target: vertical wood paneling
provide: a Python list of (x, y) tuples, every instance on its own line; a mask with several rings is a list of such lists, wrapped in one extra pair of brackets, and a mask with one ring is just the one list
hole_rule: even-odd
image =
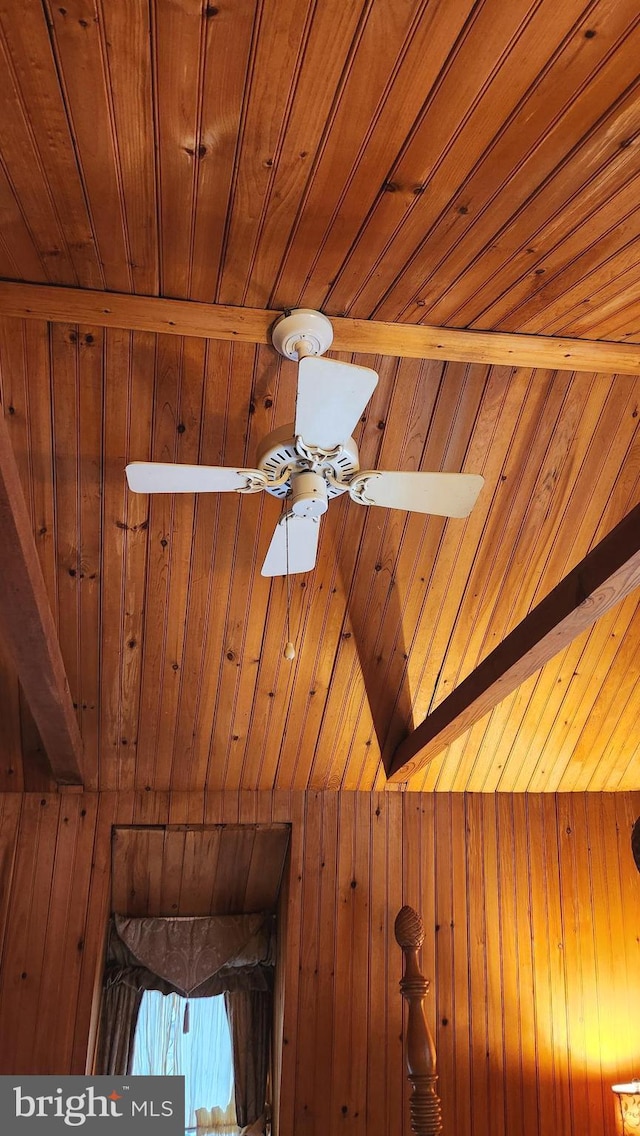
[[(343, 262), (346, 250), (355, 242), (362, 217), (367, 217), (385, 193), (405, 188), (384, 180), (424, 105), (424, 96), (442, 69), (471, 8), (468, 0), (457, 0), (445, 10), (426, 4), (399, 7), (393, 4), (371, 4), (354, 49), (330, 133), (325, 140), (296, 224), (274, 295), (276, 304), (289, 303), (288, 297), (301, 295), (304, 304), (321, 304)], [(353, 128), (354, 146), (341, 146), (341, 139)], [(312, 250), (312, 257), (301, 258), (300, 249)], [(421, 76), (418, 90), (411, 80), (417, 75)]]
[[(637, 792), (604, 797), (603, 799), (613, 802), (612, 809), (615, 813), (619, 853), (618, 860), (618, 867), (623, 904), (623, 911), (627, 911), (629, 905), (637, 893), (637, 874), (634, 862), (627, 854), (632, 828), (636, 818), (640, 815), (640, 798)], [(617, 1014), (623, 1028), (631, 1026), (632, 1035), (636, 1032), (632, 1024), (640, 1019), (640, 983), (634, 978), (640, 957), (640, 944), (638, 935), (628, 935), (627, 924), (622, 942), (616, 944), (616, 955), (619, 961), (621, 954), (625, 958), (627, 982), (627, 996), (624, 1015)], [(632, 1037), (629, 1041), (633, 1045), (636, 1039)]]
[[(320, 904), (324, 885), (323, 850), (323, 831), (324, 813), (322, 796), (310, 793), (307, 802), (307, 815), (304, 833), (305, 854), (316, 861), (316, 872), (304, 871), (301, 892), (301, 919), (305, 934), (300, 947), (298, 966), (299, 971), (298, 1004), (309, 1042), (307, 1058), (298, 1046), (295, 1051), (295, 1088), (296, 1128), (303, 1134), (313, 1132), (314, 1118), (314, 1086), (318, 1059), (330, 1064), (333, 1045), (333, 1014), (330, 1023), (325, 1021), (325, 1031), (320, 1042), (318, 1016), (320, 1012), (319, 994), (324, 968), (319, 952), (320, 938)], [(335, 906), (335, 888), (336, 870), (334, 861), (328, 924), (335, 931), (336, 919)], [(333, 826), (334, 850), (338, 844), (337, 797), (336, 802), (336, 816)], [(325, 1051), (321, 1058), (315, 1050), (320, 1043)], [(333, 943), (330, 944), (329, 957), (334, 958)], [(330, 1096), (330, 1087), (325, 1085), (325, 1093)]]
[(0, 811), (0, 967), (2, 967), (4, 943), (6, 937), (10, 910), (10, 899), (12, 891), (13, 877), (17, 847), (17, 835), (20, 822), (20, 816), (23, 799), (21, 793), (2, 793)]
[[(625, 1056), (633, 1042), (629, 1030), (633, 1031), (632, 1020), (626, 1020), (626, 1012), (620, 1013), (623, 1007), (629, 1007), (636, 996), (634, 986), (630, 984), (629, 961), (636, 941), (625, 933), (624, 913), (627, 890), (622, 885), (617, 842), (612, 841), (611, 834), (617, 831), (616, 810), (616, 799), (611, 795), (594, 794), (593, 799), (586, 802), (593, 890), (594, 929), (598, 946), (597, 963), (604, 980), (600, 984), (600, 1034), (606, 1045), (602, 1066), (603, 1075), (608, 1077), (624, 1063)], [(623, 857), (628, 860), (628, 831), (623, 831)], [(609, 990), (615, 1007), (613, 1015), (602, 990)]]
[[(405, 898), (421, 909), (427, 931), (422, 967), (432, 982), (426, 1006), (438, 1046), (445, 1132), (463, 1136), (495, 1136), (496, 1131), (534, 1136), (616, 1136), (610, 1084), (637, 1069), (640, 954), (632, 917), (640, 898), (640, 882), (629, 849), (630, 828), (640, 808), (640, 795), (478, 796), (381, 793), (141, 794), (105, 792), (100, 794), (0, 795), (0, 870), (2, 874), (0, 1014), (18, 1026), (0, 1038), (1, 1071), (82, 1072), (95, 1035), (94, 995), (99, 978), (109, 897), (112, 825), (148, 824), (292, 823), (292, 839), (281, 940), (283, 955), (278, 1002), (283, 1031), (280, 1131), (323, 1136), (344, 1132), (393, 1136), (408, 1130), (407, 1093), (401, 1044), (400, 953), (393, 938), (393, 918)], [(173, 868), (167, 862), (162, 829), (147, 829), (166, 865), (155, 880), (151, 851), (127, 866), (130, 884), (144, 894), (172, 884), (178, 905), (211, 899), (211, 874), (198, 869), (195, 833), (170, 833), (185, 838)], [(216, 857), (206, 833), (200, 837), (206, 862)]]
[(467, 837), (467, 855), (466, 872), (469, 897), (468, 912), (468, 951), (467, 966), (469, 978), (469, 1088), (472, 1122), (475, 1128), (476, 1118), (485, 1108), (488, 1114), (489, 1087), (489, 1066), (490, 1056), (488, 1034), (488, 1008), (487, 967), (494, 961), (488, 959), (484, 886), (484, 840), (482, 799), (478, 796), (468, 798), (466, 813)]
[[(389, 909), (389, 867), (387, 853), (388, 829), (388, 812), (377, 793), (369, 797), (371, 854), (369, 882), (370, 929), (368, 1011), (370, 1028), (381, 1040), (380, 1046), (367, 1046), (367, 1111), (370, 1129), (374, 1126), (373, 1118), (377, 1117), (381, 1126), (387, 1121), (387, 1054), (389, 1043), (390, 999), (385, 995), (388, 973), (388, 932), (391, 913)], [(397, 1004), (397, 996), (394, 990), (392, 1001)]]
[(118, 171), (126, 220), (126, 243), (134, 291), (155, 295), (158, 291), (159, 275), (157, 228), (157, 188), (155, 182), (153, 97), (152, 63), (149, 50), (151, 12), (147, 0), (125, 0), (116, 8), (108, 3), (100, 5), (109, 82), (109, 93), (117, 152)]
[(638, 211), (635, 207), (638, 27), (635, 0), (565, 0), (560, 12), (552, 0), (450, 0), (444, 3), (355, 0), (350, 4), (236, 0), (229, 8), (198, 1), (70, 0), (66, 7), (29, 0), (20, 5), (0, 3), (0, 96), (7, 111), (0, 125), (0, 212), (5, 220), (0, 248), (1, 275), (54, 281), (282, 307), (298, 303), (381, 318), (489, 326), (532, 325), (602, 337), (610, 321), (625, 336), (624, 310), (636, 326)]
[(451, 823), (453, 918), (454, 926), (453, 955), (453, 979), (455, 1018), (455, 1081), (452, 1093), (454, 1111), (449, 1118), (453, 1132), (471, 1132), (471, 1098), (468, 1089), (471, 1077), (471, 1059), (469, 1043), (470, 1014), (469, 933), (469, 890), (467, 884), (466, 855), (467, 843), (467, 822), (464, 796), (453, 793), (451, 804)]
[(0, 9), (0, 49), (4, 57), (0, 69), (0, 98), (5, 109), (0, 126), (0, 143), (11, 184), (51, 281), (66, 284), (79, 283), (86, 287), (103, 287), (104, 280), (95, 245), (94, 235), (78, 170), (65, 107), (52, 55), (45, 11), (37, 0), (29, 0), (20, 11), (12, 2), (4, 2)]
[[(609, 35), (614, 39), (628, 28), (633, 35), (634, 7), (622, 4), (616, 6), (615, 19), (609, 20), (605, 35), (589, 35), (595, 13), (585, 12), (581, 3), (564, 4), (561, 17), (549, 19), (551, 9), (539, 3), (523, 35), (514, 36), (508, 67), (496, 67), (486, 93), (505, 116), (487, 148), (482, 140), (487, 124), (476, 103), (464, 120), (455, 140), (465, 149), (466, 175), (455, 196), (463, 203), (455, 222), (433, 225), (408, 272), (402, 272), (391, 293), (396, 303), (415, 313), (414, 303), (407, 303), (408, 293), (434, 310), (433, 322), (439, 323), (447, 309), (446, 294), (463, 264), (468, 267), (485, 245), (487, 213), (499, 234), (504, 226), (523, 219), (530, 226), (537, 213), (536, 195), (545, 191), (553, 177), (556, 202), (599, 169), (602, 159), (603, 135), (597, 136), (604, 89), (612, 103), (636, 77), (631, 67), (625, 74), (610, 50)], [(451, 152), (444, 153), (427, 185), (422, 212), (416, 209), (408, 221), (429, 227), (432, 204), (449, 204), (446, 187), (451, 185)], [(444, 83), (438, 93), (456, 110), (454, 99)], [(526, 77), (526, 65), (539, 71), (532, 85)], [(507, 171), (506, 184), (499, 186), (498, 170)], [(539, 277), (529, 275), (530, 288), (539, 286)], [(468, 282), (472, 288), (479, 280), (472, 270)], [(393, 303), (380, 305), (388, 319)], [(584, 38), (597, 41), (586, 52)], [(512, 250), (512, 233), (505, 246)], [(556, 63), (556, 70), (549, 67), (550, 58)], [(424, 270), (431, 261), (433, 273)], [(433, 110), (440, 110), (436, 97)], [(517, 166), (518, 178), (511, 176)], [(444, 292), (445, 304), (438, 302)], [(465, 245), (462, 259), (459, 246)]]
[(0, 720), (3, 724), (3, 728), (0, 732), (0, 791), (20, 792), (23, 788), (23, 762), (22, 741), (20, 725), (20, 688), (18, 679), (12, 667), (5, 659), (0, 648)]
[(99, 795), (91, 862), (91, 884), (85, 911), (82, 962), (79, 983), (72, 1057), (70, 1072), (79, 1074), (92, 1071), (93, 1067), (99, 1017), (102, 968), (111, 895), (111, 833), (117, 818), (123, 823), (131, 818), (126, 799), (115, 793), (104, 793)]
[[(502, 889), (503, 883), (501, 867), (503, 861), (499, 837), (497, 808), (499, 803), (496, 795), (488, 794), (478, 797), (481, 803), (484, 844), (483, 850), (485, 927), (485, 950), (487, 993), (487, 1051), (488, 1073), (488, 1109), (492, 1119), (493, 1136), (508, 1136), (506, 1125), (506, 1093), (507, 1083), (505, 1063), (505, 1031), (508, 1014), (509, 1023), (514, 1007), (507, 1005), (504, 995), (504, 938), (512, 933), (503, 923)], [(519, 1038), (515, 1029), (512, 1035), (516, 1045)]]
[[(238, 136), (244, 122), (248, 65), (255, 48), (256, 25), (261, 21), (261, 5), (254, 0), (236, 0), (233, 7), (206, 5), (203, 10), (206, 26), (199, 129), (199, 137), (194, 139), (193, 161), (196, 171), (197, 185), (192, 232), (192, 262), (189, 296), (194, 299), (208, 301), (215, 297), (227, 227), (231, 188), (236, 174)], [(199, 257), (198, 249), (207, 247), (207, 258)]]
[(303, 924), (302, 915), (302, 884), (305, 853), (308, 846), (317, 873), (317, 850), (310, 840), (307, 846), (306, 805), (305, 794), (274, 793), (274, 820), (290, 819), (292, 823), (289, 876), (287, 885), (288, 893), (285, 948), (286, 960), (284, 971), (282, 1078), (280, 1089), (280, 1130), (283, 1135), (295, 1131), (295, 1122), (297, 1038), (302, 1032), (304, 1021), (300, 1024), (298, 1001)]
[(435, 1011), (435, 1020), (439, 1038), (438, 1055), (439, 1091), (445, 1115), (454, 1118), (455, 1111), (455, 1031), (452, 1027), (454, 1019), (455, 995), (453, 976), (453, 966), (455, 935), (455, 923), (453, 913), (453, 865), (452, 861), (453, 831), (452, 799), (449, 794), (438, 812), (438, 833), (436, 842), (434, 865), (435, 887), (435, 917), (434, 934), (438, 983), (431, 991), (429, 996)]
[[(403, 1062), (403, 1001), (397, 997), (398, 988), (397, 945), (395, 938), (395, 918), (402, 905), (403, 888), (402, 817), (403, 798), (401, 794), (385, 795), (376, 798), (376, 806), (386, 818), (385, 845), (388, 878), (385, 908), (387, 921), (385, 962), (386, 984), (382, 987), (388, 1020), (385, 1049), (387, 1105), (385, 1117), (386, 1131), (390, 1133), (395, 1129), (404, 1130), (405, 1124), (400, 1118), (406, 1118), (408, 1106), (405, 1080), (397, 1075), (398, 1064)], [(372, 890), (377, 892), (377, 877), (373, 876), (371, 883)], [(377, 1120), (376, 1114), (371, 1112), (371, 1121)]]
[(241, 825), (199, 826), (185, 822), (175, 826), (156, 824), (114, 828), (112, 842), (112, 910), (127, 916), (201, 916), (275, 910), (289, 838), (288, 825), (256, 825), (251, 821), (242, 821)]
[[(47, 930), (61, 798), (57, 796), (42, 797), (30, 794), (24, 796), (18, 832), (4, 940), (4, 952), (0, 990), (0, 1000), (8, 1009), (5, 1020), (22, 1023), (17, 1035), (4, 1032), (0, 1067), (17, 1072), (36, 1071), (33, 1060), (38, 1027), (37, 1011), (44, 968), (44, 942)], [(54, 996), (55, 986), (49, 991)]]
[[(264, 579), (258, 572), (280, 508), (268, 494), (137, 495), (128, 491), (123, 469), (129, 460), (161, 459), (252, 467), (259, 439), (293, 415), (296, 369), (266, 347), (5, 319), (0, 322), (0, 376), (3, 412), (8, 422), (87, 752), (86, 788), (107, 790), (358, 789), (380, 787), (380, 744), (392, 747), (406, 726), (432, 709), (638, 500), (640, 448), (639, 379), (376, 358), (381, 381), (357, 431), (362, 468), (468, 469), (484, 473), (486, 486), (466, 523), (354, 507), (346, 496), (333, 502), (323, 525), (317, 569), (292, 583), (290, 621), (298, 655), (291, 664), (282, 658), (287, 625), (286, 581)], [(640, 617), (631, 600), (602, 620), (409, 783), (414, 791), (606, 791), (633, 788), (637, 691), (636, 642)], [(0, 698), (7, 724), (2, 743), (9, 758), (17, 737), (30, 758), (22, 771), (5, 759), (2, 790), (54, 788), (34, 763), (40, 743), (16, 697), (16, 678), (8, 671)]]
[[(145, 646), (140, 707), (137, 769), (139, 784), (166, 787), (170, 780), (168, 753), (172, 738), (167, 732), (172, 726), (163, 710), (163, 695), (169, 700), (176, 688), (178, 672), (170, 668), (176, 662), (174, 646), (169, 660), (165, 656), (165, 646), (175, 625), (175, 605), (170, 616), (169, 607), (174, 548), (183, 573), (178, 585), (177, 603), (184, 599), (188, 580), (188, 565), (180, 554), (184, 551), (193, 510), (193, 498), (156, 495), (149, 501), (149, 536), (146, 589), (150, 601), (145, 606), (143, 637)], [(154, 419), (152, 456), (155, 461), (176, 461), (183, 357), (183, 340), (163, 337), (158, 342), (156, 389), (160, 407)], [(184, 630), (184, 611), (180, 611), (180, 622)]]
[[(497, 822), (499, 861), (502, 872), (499, 906), (501, 921), (501, 992), (505, 1009), (502, 1022), (503, 1034), (505, 1014), (509, 1014), (510, 1028), (510, 1045), (504, 1045), (505, 1073), (510, 1089), (505, 1095), (504, 1126), (507, 1133), (521, 1132), (526, 1136), (532, 1131), (531, 1124), (535, 1122), (535, 1111), (525, 1099), (523, 1048), (530, 1054), (535, 1032), (528, 1014), (531, 1004), (531, 996), (523, 986), (527, 975), (531, 973), (530, 956), (530, 937), (528, 933), (528, 919), (519, 919), (516, 850), (516, 833), (521, 827), (515, 823), (512, 797), (497, 795), (491, 798), (497, 811)], [(523, 984), (519, 981), (522, 966)], [(526, 890), (523, 897), (526, 911)]]
[[(221, 6), (201, 0), (0, 1), (0, 277), (281, 307), (301, 302), (365, 317), (638, 340), (638, 262), (638, 0), (418, 0), (238, 0)], [(369, 789), (380, 784), (380, 748), (390, 748), (412, 714), (421, 719), (638, 498), (638, 379), (375, 360), (382, 379), (357, 431), (363, 467), (481, 469), (488, 483), (467, 525), (355, 509), (343, 498), (323, 523), (318, 569), (293, 589), (297, 659), (283, 663), (286, 588), (257, 574), (278, 510), (272, 499), (135, 499), (125, 488), (123, 465), (149, 456), (251, 466), (255, 442), (292, 415), (295, 370), (264, 346), (209, 344), (6, 320), (0, 328), (2, 394), (87, 752), (87, 789)], [(635, 786), (638, 619), (629, 605), (565, 653), (414, 780), (415, 791), (616, 791)], [(50, 787), (37, 737), (9, 667), (0, 672), (0, 789)], [(480, 932), (480, 912), (468, 909), (473, 936)], [(571, 886), (585, 886), (576, 862)]]
[(251, 78), (245, 87), (245, 105), (240, 127), (232, 193), (232, 208), (229, 215), (222, 270), (220, 275), (219, 298), (223, 303), (242, 303), (247, 283), (247, 269), (253, 267), (256, 241), (264, 220), (264, 203), (268, 196), (278, 158), (283, 145), (283, 133), (289, 118), (294, 95), (305, 53), (315, 6), (304, 0), (283, 0), (275, 7), (268, 5), (265, 13), (261, 9), (260, 32), (252, 43)]
[(102, 329), (85, 329), (80, 336), (78, 379), (78, 425), (79, 429), (78, 488), (80, 536), (77, 572), (80, 580), (79, 651), (82, 662), (78, 695), (80, 724), (84, 747), (84, 785), (86, 789), (98, 789), (100, 661), (100, 603), (101, 517), (103, 386), (103, 363), (104, 339)]
[[(195, 198), (197, 155), (199, 143), (199, 93), (202, 76), (202, 53), (205, 25), (202, 0), (179, 0), (178, 4), (155, 3), (151, 5), (158, 180), (160, 190), (158, 215), (161, 273), (160, 278), (161, 294), (181, 297), (188, 296), (193, 203)], [(176, 89), (181, 91), (181, 98), (175, 99)]]
[[(50, 1033), (52, 1020), (56, 1022), (57, 1060), (61, 1068), (72, 1068), (77, 1010), (87, 929), (85, 923), (92, 882), (92, 858), (99, 800), (97, 795), (62, 794), (60, 800), (60, 809), (53, 866), (49, 908), (43, 952), (43, 968), (47, 976), (47, 985), (40, 982), (32, 1061), (34, 1070), (46, 1070), (50, 1055)], [(50, 990), (61, 989), (66, 985), (69, 993), (63, 1000), (52, 999)]]
[(100, 5), (91, 0), (72, 0), (66, 8), (47, 4), (48, 27), (56, 66), (64, 96), (74, 105), (70, 123), (80, 178), (92, 205), (91, 216), (106, 287), (113, 290), (132, 290), (131, 255), (127, 247), (123, 210), (122, 187), (115, 136), (115, 124), (109, 84), (105, 34)]
[(52, 366), (51, 374), (52, 416), (55, 467), (54, 494), (56, 558), (58, 567), (57, 584), (58, 634), (67, 677), (75, 706), (80, 705), (81, 673), (82, 667), (79, 654), (80, 600), (80, 585), (79, 562), (81, 554), (81, 538), (79, 500), (79, 451), (80, 447), (78, 423), (79, 397), (78, 373), (80, 331), (74, 325), (51, 325), (50, 335)]

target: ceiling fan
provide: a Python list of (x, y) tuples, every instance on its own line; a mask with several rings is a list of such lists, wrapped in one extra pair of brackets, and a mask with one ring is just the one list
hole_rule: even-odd
[(262, 575), (271, 577), (311, 571), (315, 567), (320, 520), (331, 498), (346, 492), (359, 505), (374, 505), (448, 517), (464, 518), (470, 514), (485, 480), (473, 474), (360, 470), (357, 444), (351, 435), (375, 389), (379, 377), (372, 369), (321, 357), (332, 343), (333, 331), (329, 319), (315, 310), (297, 309), (284, 314), (274, 325), (271, 342), (282, 356), (299, 361), (295, 421), (270, 433), (258, 447), (255, 469), (135, 461), (125, 467), (130, 490), (141, 493), (212, 492), (252, 493), (264, 490), (291, 503), (278, 522), (262, 568)]

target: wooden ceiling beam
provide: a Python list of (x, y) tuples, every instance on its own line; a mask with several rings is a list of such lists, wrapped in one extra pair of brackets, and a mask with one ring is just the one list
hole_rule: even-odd
[[(335, 350), (392, 356), (577, 371), (597, 371), (603, 373), (640, 374), (640, 345), (625, 343), (402, 324), (331, 316)], [(127, 329), (260, 344), (271, 343), (271, 327), (282, 312), (136, 295), (0, 281), (0, 312), (6, 316)]]
[(606, 612), (640, 585), (640, 505), (638, 505), (553, 589), (482, 663), (399, 744), (388, 765), (387, 776), (391, 782), (404, 782), (425, 766), (591, 625)]
[(82, 743), (70, 693), (55, 626), (38, 557), (30, 519), (5, 419), (0, 407), (0, 632), (8, 659), (15, 668), (46, 753), (53, 776), (61, 785), (82, 785)]

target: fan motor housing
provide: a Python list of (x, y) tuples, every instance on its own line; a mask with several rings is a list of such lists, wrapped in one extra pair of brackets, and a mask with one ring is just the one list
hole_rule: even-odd
[[(268, 482), (265, 488), (267, 492), (282, 499), (289, 497), (292, 493), (292, 475), (306, 472), (313, 473), (321, 478), (326, 489), (325, 508), (326, 501), (346, 491), (348, 487), (346, 483), (359, 471), (358, 447), (353, 438), (346, 439), (336, 454), (319, 455), (317, 462), (312, 462), (301, 454), (296, 447), (294, 424), (290, 423), (277, 429), (263, 439), (258, 448), (255, 465), (267, 475)], [(337, 480), (346, 482), (343, 487), (327, 481), (323, 475), (323, 470), (330, 471)], [(292, 473), (278, 484), (268, 484), (279, 480), (288, 468)]]
[(292, 512), (299, 516), (319, 518), (327, 509), (328, 505), (327, 481), (319, 474), (309, 471), (302, 471), (291, 474), (292, 488)]

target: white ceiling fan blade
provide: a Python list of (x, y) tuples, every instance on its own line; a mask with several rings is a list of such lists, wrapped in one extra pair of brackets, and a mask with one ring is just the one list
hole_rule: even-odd
[(265, 577), (283, 576), (311, 571), (315, 567), (319, 532), (319, 518), (300, 516), (291, 512), (283, 514), (276, 526), (261, 572)]
[(298, 384), (295, 421), (295, 432), (309, 445), (329, 451), (350, 437), (374, 391), (378, 380), (376, 372), (371, 369), (316, 356), (301, 358), (298, 367)]
[(126, 466), (126, 474), (129, 487), (133, 492), (144, 493), (217, 492), (224, 492), (247, 489), (252, 483), (256, 489), (267, 483), (265, 475), (256, 470), (240, 470), (229, 467), (215, 467), (174, 463), (134, 462)]
[(356, 474), (349, 491), (352, 498), (362, 504), (374, 505), (448, 517), (462, 518), (468, 516), (473, 508), (484, 482), (481, 476), (472, 474), (386, 471), (366, 471)]

